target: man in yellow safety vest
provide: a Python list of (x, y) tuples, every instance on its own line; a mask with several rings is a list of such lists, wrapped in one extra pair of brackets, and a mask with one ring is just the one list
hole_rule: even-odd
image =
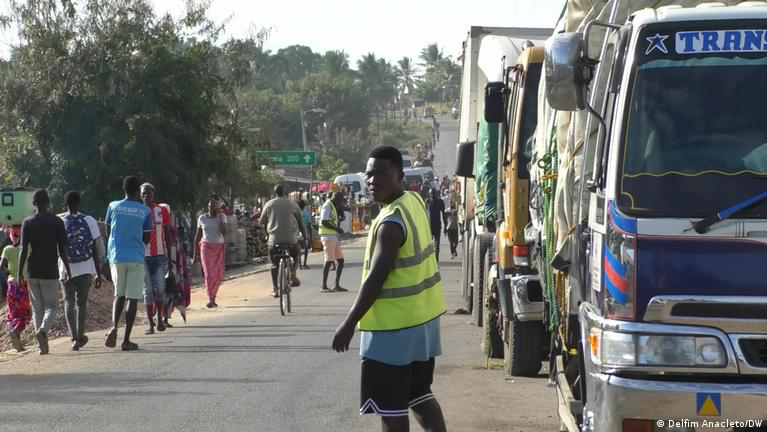
[[(348, 290), (340, 286), (340, 281), (344, 265), (344, 258), (340, 243), (341, 241), (341, 235), (345, 232), (340, 227), (340, 221), (338, 209), (343, 209), (344, 195), (342, 192), (336, 192), (332, 195), (332, 199), (326, 201), (321, 208), (320, 217), (319, 233), (324, 253), (323, 282), (321, 292), (346, 292)], [(331, 266), (335, 263), (337, 263), (335, 286), (334, 290), (330, 290), (327, 285), (327, 280)]]
[(360, 353), (362, 357), (360, 413), (373, 413), (381, 416), (384, 431), (407, 431), (409, 427), (409, 411), (411, 408), (418, 423), (426, 430), (439, 432), (446, 430), (441, 408), (431, 391), (435, 357), (441, 354), (440, 317), (447, 309), (424, 202), (418, 194), (403, 190), (403, 165), (401, 152), (393, 147), (377, 147), (370, 155), (366, 168), (367, 184), (375, 200), (384, 206), (372, 224), (368, 237), (364, 263), (362, 285), (354, 304), (343, 323), (337, 328), (332, 344), (333, 349), (339, 352), (347, 351), (357, 324), (361, 332)]

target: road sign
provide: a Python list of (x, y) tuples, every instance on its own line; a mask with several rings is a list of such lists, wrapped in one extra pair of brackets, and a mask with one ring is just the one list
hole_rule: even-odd
[(256, 153), (261, 158), (271, 160), (272, 163), (277, 166), (315, 166), (317, 158), (315, 151), (260, 151)]

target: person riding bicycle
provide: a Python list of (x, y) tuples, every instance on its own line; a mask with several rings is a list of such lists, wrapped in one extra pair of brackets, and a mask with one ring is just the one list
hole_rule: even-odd
[(286, 191), (284, 185), (277, 185), (274, 189), (275, 198), (267, 202), (263, 208), (260, 223), (265, 225), (269, 235), (268, 244), (268, 252), (272, 265), (271, 272), (273, 284), (273, 297), (279, 297), (277, 280), (280, 254), (280, 247), (286, 247), (293, 260), (292, 277), (292, 286), (297, 287), (301, 283), (297, 276), (300, 252), (296, 231), (300, 231), (303, 238), (308, 238), (303, 224), (302, 213), (297, 203), (286, 196)]

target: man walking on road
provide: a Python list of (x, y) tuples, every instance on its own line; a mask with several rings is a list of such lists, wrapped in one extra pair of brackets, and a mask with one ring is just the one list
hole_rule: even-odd
[(172, 262), (169, 262), (169, 246), (171, 220), (170, 213), (167, 208), (159, 205), (155, 202), (155, 190), (153, 185), (145, 182), (141, 187), (141, 197), (144, 204), (149, 208), (152, 227), (149, 244), (145, 246), (145, 262), (146, 266), (145, 273), (144, 289), (143, 293), (149, 324), (146, 334), (154, 334), (155, 323), (154, 318), (156, 309), (157, 321), (157, 330), (161, 332), (165, 330), (164, 320), (166, 312), (165, 277), (167, 269), (172, 267)]
[(284, 185), (277, 185), (274, 189), (275, 198), (267, 202), (264, 206), (260, 221), (266, 228), (269, 235), (268, 244), (268, 253), (272, 264), (271, 273), (273, 284), (273, 298), (279, 298), (277, 278), (279, 270), (279, 245), (286, 245), (289, 253), (293, 260), (292, 279), (291, 285), (295, 287), (300, 286), (300, 281), (297, 276), (297, 270), (299, 265), (300, 251), (296, 232), (300, 232), (304, 239), (307, 235), (304, 227), (302, 213), (297, 203), (286, 196), (286, 191)]
[[(346, 292), (348, 290), (340, 286), (340, 280), (344, 265), (344, 258), (340, 243), (340, 237), (344, 231), (339, 227), (340, 221), (338, 213), (338, 209), (343, 209), (344, 205), (344, 195), (340, 192), (336, 192), (332, 195), (332, 199), (325, 202), (321, 208), (321, 212), (319, 232), (324, 252), (324, 257), (323, 280), (321, 292), (325, 293), (334, 291), (339, 292)], [(330, 290), (327, 285), (327, 279), (333, 262), (337, 263), (335, 286), (334, 290)]]
[(128, 305), (125, 315), (126, 328), (121, 349), (125, 351), (138, 350), (138, 345), (129, 341), (137, 310), (137, 301), (142, 299), (145, 276), (145, 245), (149, 243), (152, 227), (150, 209), (142, 203), (140, 196), (140, 180), (134, 176), (128, 176), (123, 180), (124, 199), (110, 203), (107, 212), (105, 222), (107, 226), (108, 246), (108, 255), (111, 266), (112, 279), (115, 287), (115, 298), (113, 308), (113, 320), (112, 327), (106, 337), (105, 344), (108, 348), (116, 346), (118, 328), (120, 317), (127, 301)]
[(438, 432), (447, 430), (441, 408), (430, 389), (433, 379), (435, 357), (441, 354), (440, 317), (447, 309), (438, 265), (432, 247), (429, 223), (424, 203), (417, 193), (403, 191), (402, 181), (404, 176), (401, 152), (391, 146), (377, 147), (371, 154), (366, 169), (367, 183), (376, 201), (384, 205), (379, 215), (372, 223), (368, 238), (364, 261), (362, 286), (355, 302), (343, 323), (337, 329), (332, 342), (333, 349), (339, 352), (347, 351), (357, 324), (361, 330), (360, 353), (362, 357), (361, 374), (361, 414), (374, 413), (381, 416), (384, 431), (396, 432), (409, 430), (409, 409), (413, 410), (416, 420), (426, 430)]
[(436, 259), (439, 263), (439, 257), (441, 236), (442, 222), (447, 226), (447, 217), (446, 217), (444, 201), (440, 198), (439, 193), (435, 188), (431, 188), (431, 195), (428, 204), (429, 217), (431, 234), (433, 239)]
[(67, 235), (63, 220), (48, 212), (50, 202), (48, 194), (45, 190), (41, 189), (34, 192), (33, 203), (37, 210), (35, 215), (27, 218), (23, 221), (21, 233), (21, 241), (22, 247), (19, 264), (19, 277), (22, 282), (25, 275), (25, 265), (29, 256), (28, 286), (30, 295), (37, 341), (39, 346), (39, 354), (44, 355), (49, 353), (48, 338), (48, 333), (55, 320), (59, 305), (59, 280), (58, 257), (62, 259), (66, 273), (62, 279), (66, 284), (71, 274), (70, 264), (67, 254)]
[(68, 191), (65, 196), (65, 202), (69, 212), (60, 217), (64, 223), (68, 240), (67, 254), (70, 261), (71, 274), (67, 272), (62, 259), (59, 264), (59, 272), (63, 275), (69, 275), (68, 280), (62, 282), (65, 304), (65, 316), (72, 343), (71, 350), (77, 351), (88, 342), (85, 329), (88, 295), (91, 285), (99, 289), (102, 283), (97, 242), (101, 242), (101, 234), (96, 220), (92, 217), (79, 212), (81, 198), (79, 193), (75, 191)]

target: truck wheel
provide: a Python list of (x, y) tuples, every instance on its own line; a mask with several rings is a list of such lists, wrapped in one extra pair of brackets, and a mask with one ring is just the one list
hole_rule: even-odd
[(472, 301), (474, 306), (472, 314), (478, 327), (483, 326), (483, 309), (485, 286), (485, 262), (490, 260), (485, 258), (487, 254), (492, 253), (491, 249), (494, 238), (492, 234), (483, 233), (476, 236), (475, 238), (472, 263), (473, 283)]
[[(488, 290), (488, 294), (486, 297), (485, 307), (484, 332), (484, 339), (483, 344), (485, 356), (489, 358), (501, 359), (504, 358), (504, 350), (499, 319), (500, 305), (497, 296), (492, 295), (496, 284), (493, 282)], [(488, 277), (488, 281), (493, 280)], [(485, 265), (489, 264), (486, 260)]]
[(504, 344), (504, 364), (507, 374), (511, 376), (533, 376), (537, 375), (541, 368), (541, 341), (545, 330), (542, 323), (537, 321), (518, 321), (513, 319), (509, 320), (503, 319), (506, 330), (507, 341)]

